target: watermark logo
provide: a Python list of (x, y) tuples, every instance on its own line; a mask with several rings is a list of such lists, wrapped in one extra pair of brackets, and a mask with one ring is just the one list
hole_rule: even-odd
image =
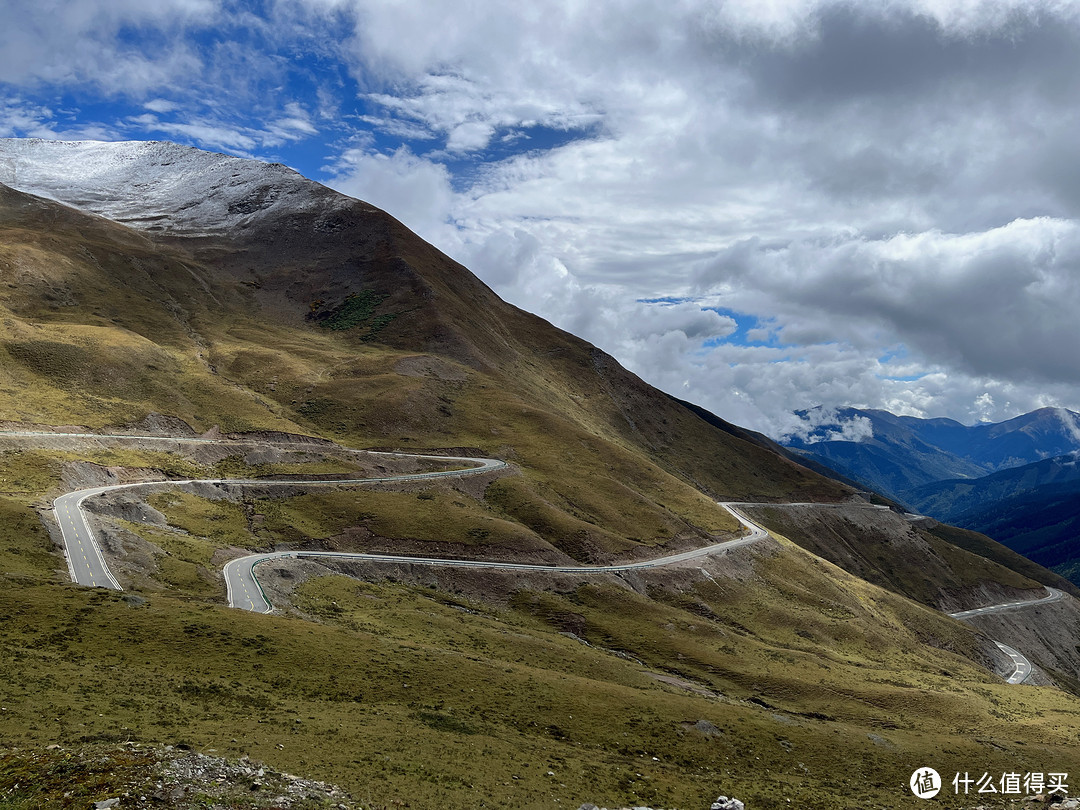
[(942, 780), (937, 771), (928, 767), (923, 767), (915, 770), (912, 774), (909, 782), (911, 790), (914, 795), (922, 799), (930, 799), (938, 794), (942, 786)]
[[(979, 777), (976, 772), (957, 772), (951, 781), (954, 795), (985, 794), (996, 794), (1004, 796), (1019, 796), (1045, 793), (1052, 801), (1059, 792), (1062, 799), (1068, 795), (1068, 772), (1034, 772), (1008, 771), (999, 775), (985, 772)], [(913, 794), (920, 799), (930, 799), (936, 796), (944, 787), (942, 778), (934, 768), (920, 767), (911, 774), (909, 785)]]

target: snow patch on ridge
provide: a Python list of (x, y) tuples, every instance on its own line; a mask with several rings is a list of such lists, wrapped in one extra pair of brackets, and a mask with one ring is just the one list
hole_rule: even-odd
[(144, 230), (189, 235), (217, 235), (250, 224), (269, 215), (335, 207), (353, 202), (349, 199), (279, 164), (270, 164), (158, 141), (99, 142), (95, 141), (62, 142), (37, 139), (0, 139), (0, 183)]

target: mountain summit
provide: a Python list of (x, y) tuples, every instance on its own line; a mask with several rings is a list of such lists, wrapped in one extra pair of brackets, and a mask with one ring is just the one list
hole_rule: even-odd
[(65, 142), (36, 139), (0, 139), (0, 183), (72, 206), (145, 231), (191, 236), (231, 233), (293, 212), (316, 211), (325, 214), (355, 206), (357, 202), (314, 182), (280, 164), (268, 164), (159, 141), (100, 142), (92, 141)]
[(919, 486), (948, 479), (976, 478), (1001, 470), (1032, 463), (1080, 449), (1080, 414), (1061, 408), (1044, 408), (998, 423), (979, 423), (969, 426), (951, 419), (899, 416), (876, 409), (840, 408), (834, 412), (806, 411), (799, 413), (807, 428), (782, 440), (783, 444), (893, 498), (903, 500), (902, 493)]
[[(0, 472), (0, 586), (0, 671), (8, 688), (0, 718), (0, 747), (149, 739), (255, 755), (291, 772), (311, 768), (387, 806), (549, 806), (601, 790), (622, 804), (691, 807), (723, 786), (764, 807), (784, 791), (797, 806), (904, 806), (912, 762), (1033, 770), (1064, 760), (1075, 701), (1005, 684), (1020, 670), (994, 641), (1028, 647), (1032, 678), (1072, 686), (1080, 660), (1070, 629), (1075, 604), (1041, 586), (1080, 591), (984, 537), (914, 522), (854, 487), (815, 474), (768, 440), (655, 390), (596, 347), (502, 301), (480, 280), (385, 213), (276, 166), (165, 144), (0, 142)], [(73, 586), (55, 543), (63, 498), (89, 488), (84, 517), (124, 593)], [(285, 618), (230, 610), (222, 566), (261, 558), (259, 586)], [(943, 614), (1007, 602), (1039, 606), (988, 636)], [(462, 456), (504, 460), (470, 476), (413, 476)], [(440, 564), (451, 561), (532, 563), (528, 570)], [(394, 560), (344, 559), (341, 552), (391, 552)], [(0, 766), (0, 793), (27, 780)], [(780, 533), (748, 531), (748, 517)], [(741, 501), (744, 518), (716, 501)], [(1002, 712), (1023, 720), (1001, 731)], [(138, 491), (102, 486), (139, 481)]]

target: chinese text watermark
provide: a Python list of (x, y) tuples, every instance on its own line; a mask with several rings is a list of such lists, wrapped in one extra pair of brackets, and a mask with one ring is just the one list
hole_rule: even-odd
[[(982, 773), (956, 772), (951, 781), (953, 792), (958, 795), (979, 794), (994, 794), (1008, 796), (1068, 794), (1068, 772), (1022, 772), (1011, 771), (998, 774), (987, 772)], [(935, 769), (921, 766), (912, 773), (909, 782), (912, 793), (919, 798), (928, 799), (937, 795), (944, 786), (942, 778)]]

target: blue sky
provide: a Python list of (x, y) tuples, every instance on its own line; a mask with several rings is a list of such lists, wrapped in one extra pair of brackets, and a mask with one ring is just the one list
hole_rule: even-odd
[(596, 343), (653, 384), (747, 426), (777, 435), (800, 429), (794, 409), (853, 405), (962, 420), (1001, 419), (1044, 405), (1080, 406), (1080, 142), (1080, 18), (1074, 4), (1023, 0), (752, 0), (606, 3), (541, 0), (520, 7), (483, 0), (453, 5), (429, 0), (307, 0), (247, 2), (204, 0), (0, 0), (0, 137), (163, 139), (288, 165), (319, 181), (384, 208), (479, 275), (506, 299)]

